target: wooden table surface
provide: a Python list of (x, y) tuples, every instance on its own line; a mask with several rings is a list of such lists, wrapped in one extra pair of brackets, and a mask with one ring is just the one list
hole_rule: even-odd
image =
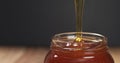
[[(12, 46), (0, 46), (0, 63), (43, 63), (44, 58), (47, 53), (49, 49), (48, 48), (38, 47), (20, 47), (16, 46), (18, 47)], [(118, 47), (114, 47), (116, 48), (110, 48), (111, 53), (115, 61), (115, 63), (120, 63), (120, 48)]]

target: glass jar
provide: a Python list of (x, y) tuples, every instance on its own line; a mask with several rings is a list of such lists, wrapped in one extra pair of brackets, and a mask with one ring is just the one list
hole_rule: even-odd
[(82, 41), (80, 42), (76, 42), (74, 41), (76, 37), (76, 32), (68, 32), (64, 33), (56, 34), (52, 39), (51, 46), (50, 50), (45, 59), (44, 63), (114, 63), (113, 59), (109, 53), (107, 43), (106, 37), (103, 36), (103, 35), (95, 33), (86, 32), (82, 32)]

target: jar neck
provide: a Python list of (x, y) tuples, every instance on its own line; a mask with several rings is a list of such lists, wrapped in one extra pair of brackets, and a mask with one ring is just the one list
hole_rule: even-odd
[(76, 36), (76, 33), (75, 32), (71, 32), (69, 33), (63, 33), (55, 35), (52, 40), (51, 47), (52, 50), (69, 51), (101, 51), (105, 50), (103, 51), (107, 50), (107, 42), (106, 38), (102, 35), (94, 33), (90, 33), (84, 32), (82, 34), (82, 41), (80, 42), (76, 42), (74, 41)]
[(90, 48), (85, 47), (87, 46), (79, 47), (80, 46), (76, 47), (71, 46), (73, 47), (69, 46), (71, 47), (61, 47), (57, 45), (56, 45), (53, 43), (52, 42), (50, 49), (56, 51), (61, 51), (65, 52), (66, 51), (70, 51), (75, 52), (73, 51), (84, 52), (100, 52), (107, 51), (108, 50), (108, 46), (106, 44), (102, 44), (96, 47)]

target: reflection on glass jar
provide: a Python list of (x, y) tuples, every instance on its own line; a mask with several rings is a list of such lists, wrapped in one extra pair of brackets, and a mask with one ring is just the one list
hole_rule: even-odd
[(68, 33), (64, 33), (56, 34), (53, 38), (51, 43), (51, 47), (50, 50), (45, 59), (44, 63), (114, 63), (114, 62), (110, 54), (109, 53), (108, 49), (107, 42), (106, 38), (102, 35), (95, 33), (86, 32), (82, 32), (82, 41), (80, 42), (75, 42), (76, 34), (76, 32), (66, 32)]

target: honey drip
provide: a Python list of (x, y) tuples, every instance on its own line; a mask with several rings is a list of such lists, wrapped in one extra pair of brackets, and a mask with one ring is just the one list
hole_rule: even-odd
[(81, 42), (82, 40), (82, 26), (83, 14), (84, 4), (84, 0), (74, 0), (75, 9), (76, 19), (76, 33), (77, 31), (76, 36), (75, 42)]

